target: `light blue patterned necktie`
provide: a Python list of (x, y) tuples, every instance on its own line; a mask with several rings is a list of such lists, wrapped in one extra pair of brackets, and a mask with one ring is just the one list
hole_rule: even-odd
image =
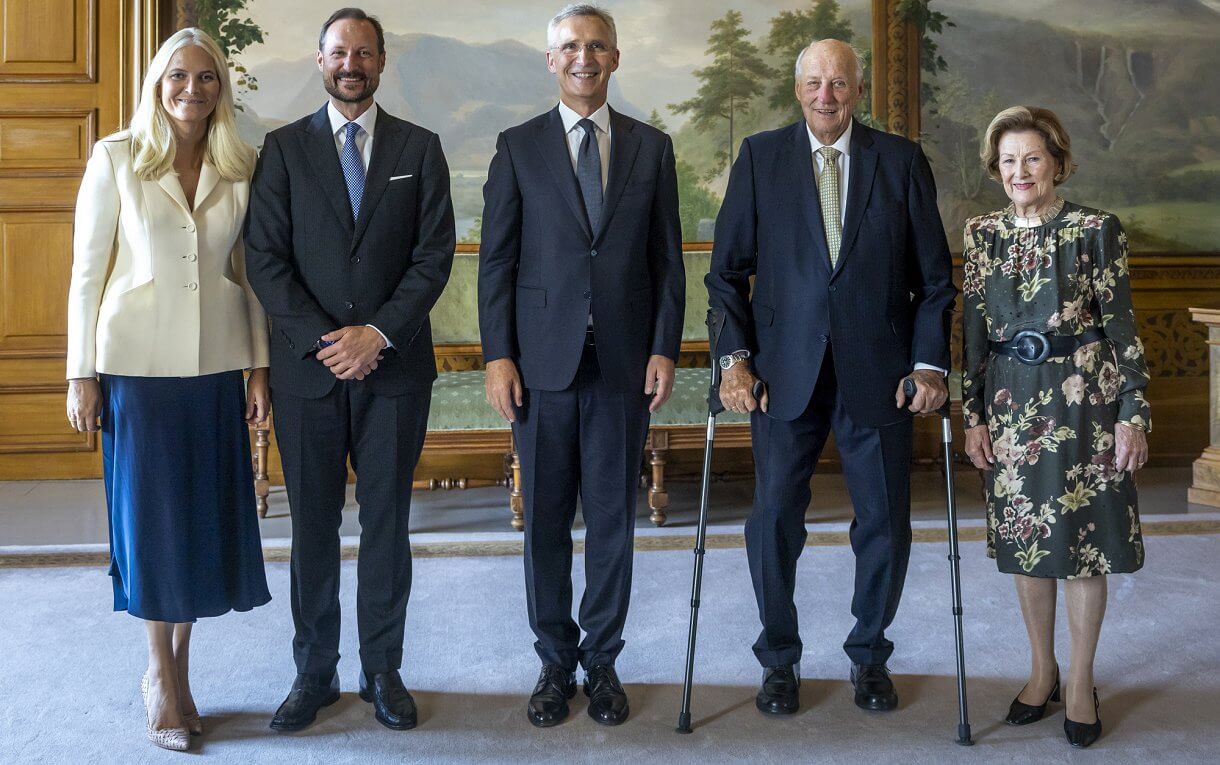
[(361, 128), (356, 122), (348, 122), (345, 127), (345, 140), (340, 157), (340, 161), (346, 185), (354, 221), (358, 219), (365, 182), (365, 172), (360, 150), (355, 139)]

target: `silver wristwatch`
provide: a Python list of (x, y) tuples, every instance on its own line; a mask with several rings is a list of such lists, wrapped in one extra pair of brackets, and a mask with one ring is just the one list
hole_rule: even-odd
[(724, 355), (719, 358), (719, 364), (722, 370), (727, 370), (738, 363), (747, 360), (751, 354), (747, 351), (741, 350), (730, 354)]

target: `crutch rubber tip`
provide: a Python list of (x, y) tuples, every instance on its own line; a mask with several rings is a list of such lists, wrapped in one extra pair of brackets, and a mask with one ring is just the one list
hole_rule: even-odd
[(680, 713), (678, 725), (675, 731), (682, 734), (688, 734), (692, 732), (691, 723), (691, 717), (689, 713)]
[(965, 746), (972, 746), (974, 743), (971, 736), (970, 724), (958, 725), (958, 738), (956, 742), (958, 745)]

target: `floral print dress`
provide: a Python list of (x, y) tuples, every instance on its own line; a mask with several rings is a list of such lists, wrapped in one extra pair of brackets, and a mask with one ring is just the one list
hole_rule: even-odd
[[(997, 464), (987, 475), (988, 551), (1002, 572), (1039, 577), (1070, 578), (1137, 571), (1144, 557), (1133, 476), (1114, 469), (1115, 427), (1120, 420), (1145, 430), (1150, 428), (1150, 409), (1143, 393), (1149, 380), (1142, 345), (1137, 335), (1129, 284), (1127, 239), (1117, 216), (1061, 201), (1062, 209), (1046, 222), (1015, 218), (1012, 208), (969, 219), (964, 234), (963, 405), (966, 427), (987, 424)], [(1095, 327), (1101, 327), (1107, 339), (1079, 348), (1073, 355), (1032, 366), (990, 351), (989, 342), (1008, 340), (1023, 329), (1073, 336)]]

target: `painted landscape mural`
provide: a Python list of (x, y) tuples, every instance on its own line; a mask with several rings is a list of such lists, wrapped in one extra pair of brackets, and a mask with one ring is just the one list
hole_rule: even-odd
[(961, 249), (962, 222), (969, 216), (1003, 207), (1007, 201), (998, 185), (987, 179), (978, 164), (978, 145), (987, 123), (1000, 108), (1019, 103), (1053, 108), (1065, 123), (1080, 170), (1062, 189), (1063, 197), (1118, 213), (1129, 233), (1136, 252), (1220, 251), (1220, 2), (1197, 0), (1022, 0), (936, 0), (932, 5), (955, 23), (935, 38), (946, 68), (929, 80), (934, 98), (923, 106), (924, 141), (935, 167), (942, 215), (954, 250)]
[[(1120, 213), (1137, 249), (1160, 252), (1220, 251), (1220, 0), (908, 0), (903, 7), (926, 21), (922, 135), (938, 181), (942, 218), (955, 250), (965, 217), (1004, 206), (1006, 198), (979, 168), (978, 147), (984, 127), (997, 110), (1014, 103), (1036, 104), (1054, 109), (1066, 121), (1081, 170), (1062, 191), (1066, 197)], [(611, 106), (670, 131), (678, 158), (684, 239), (710, 241), (731, 160), (745, 135), (787, 124), (800, 116), (792, 95), (792, 61), (807, 40), (828, 35), (851, 40), (869, 61), (870, 0), (602, 0), (617, 19), (622, 63), (611, 84)], [(451, 167), (459, 238), (476, 241), (482, 186), (498, 132), (554, 105), (557, 87), (544, 65), (545, 27), (559, 0), (414, 0), (366, 0), (362, 7), (381, 18), (387, 32), (388, 63), (377, 98), (388, 111), (439, 132)], [(186, 0), (187, 13), (222, 37), (234, 59), (243, 136), (258, 146), (266, 131), (318, 109), (324, 97), (313, 60), (318, 28), (335, 4), (318, 0), (192, 0)], [(867, 93), (858, 115), (868, 121)]]
[[(745, 135), (794, 121), (800, 116), (793, 97), (792, 65), (796, 54), (812, 37), (847, 37), (866, 53), (871, 29), (868, 0), (605, 0), (601, 3), (615, 15), (622, 58), (611, 85), (610, 104), (624, 113), (667, 129), (673, 136), (678, 160), (684, 239), (710, 241), (731, 158)], [(557, 85), (545, 65), (546, 23), (563, 3), (559, 0), (460, 0), (456, 3), (445, 0), (366, 0), (361, 7), (380, 18), (386, 30), (387, 64), (376, 99), (389, 112), (439, 132), (450, 165), (459, 238), (477, 241), (483, 184), (498, 132), (552, 107), (557, 101)], [(242, 110), (239, 118), (244, 138), (259, 146), (266, 131), (319, 109), (325, 98), (314, 61), (319, 26), (337, 4), (318, 0), (195, 0), (196, 21), (228, 42), (236, 66), (233, 75)]]

